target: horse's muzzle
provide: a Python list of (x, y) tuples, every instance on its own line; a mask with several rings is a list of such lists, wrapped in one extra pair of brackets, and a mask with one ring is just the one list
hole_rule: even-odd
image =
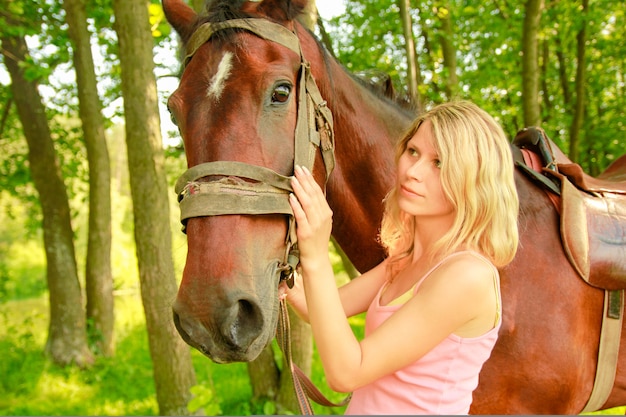
[(176, 302), (173, 307), (173, 318), (175, 326), (184, 341), (204, 354), (217, 363), (242, 362), (247, 362), (256, 358), (266, 343), (257, 339), (262, 338), (263, 328), (263, 315), (256, 303), (246, 299), (240, 299), (212, 313), (218, 317), (211, 317), (211, 321), (204, 321), (190, 314), (182, 303)]

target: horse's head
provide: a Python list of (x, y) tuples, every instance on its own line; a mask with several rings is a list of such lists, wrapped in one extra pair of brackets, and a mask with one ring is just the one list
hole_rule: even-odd
[[(217, 362), (252, 361), (275, 336), (278, 308), (277, 289), (280, 279), (292, 271), (297, 260), (290, 251), (295, 236), (288, 196), (290, 189), (288, 176), (293, 175), (294, 163), (311, 167), (316, 161), (321, 165), (314, 170), (321, 183), (332, 168), (332, 118), (325, 107), (301, 53), (301, 46), (296, 32), (304, 30), (294, 20), (304, 7), (307, 0), (218, 1), (208, 6), (206, 16), (201, 18), (181, 0), (163, 0), (163, 7), (168, 20), (180, 35), (186, 47), (185, 68), (178, 88), (169, 99), (169, 108), (183, 138), (189, 169), (178, 181), (177, 189), (188, 240), (188, 253), (181, 284), (174, 307), (174, 321), (184, 340)], [(327, 150), (325, 158), (316, 150), (320, 143)]]

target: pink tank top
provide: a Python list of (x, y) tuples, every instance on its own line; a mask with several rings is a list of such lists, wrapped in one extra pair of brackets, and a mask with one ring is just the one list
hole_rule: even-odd
[[(501, 324), (501, 316), (499, 307), (495, 328), (478, 337), (472, 338), (464, 338), (451, 334), (432, 350), (417, 361), (410, 365), (358, 389), (353, 394), (345, 414), (365, 415), (370, 414), (378, 415), (389, 414), (422, 414), (437, 415), (468, 414), (472, 399), (472, 393), (477, 386), (479, 373), (484, 363), (488, 359), (495, 344)], [(366, 337), (403, 305), (380, 305), (380, 298), (384, 285), (371, 304), (367, 312), (365, 327)], [(414, 288), (414, 294), (423, 281), (440, 265), (451, 256), (466, 252), (457, 252), (445, 258), (424, 275)], [(497, 270), (494, 266), (494, 283), (498, 284), (499, 276)], [(487, 259), (474, 252), (469, 252), (491, 264)], [(498, 307), (500, 304), (500, 294), (496, 284)]]

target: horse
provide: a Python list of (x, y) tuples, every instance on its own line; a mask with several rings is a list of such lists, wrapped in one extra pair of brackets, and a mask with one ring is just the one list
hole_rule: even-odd
[[(382, 200), (394, 181), (394, 144), (415, 117), (415, 112), (370, 88), (346, 70), (297, 19), (308, 0), (219, 0), (207, 6), (207, 16), (198, 15), (181, 0), (161, 0), (166, 17), (186, 47), (185, 65), (178, 87), (167, 102), (183, 139), (189, 169), (176, 184), (188, 241), (188, 252), (179, 291), (173, 306), (174, 321), (182, 339), (217, 363), (248, 362), (256, 358), (275, 335), (278, 312), (277, 287), (281, 279), (288, 279), (297, 261), (293, 236), (293, 218), (285, 205), (289, 191), (288, 179), (297, 163), (309, 164), (317, 181), (324, 186), (333, 213), (333, 237), (359, 271), (367, 270), (385, 258), (377, 237), (383, 209)], [(474, 414), (574, 414), (583, 411), (593, 389), (597, 369), (605, 290), (583, 282), (564, 250), (559, 232), (560, 213), (548, 195), (532, 178), (516, 168), (515, 178), (520, 200), (520, 247), (513, 262), (500, 270), (503, 320), (496, 347), (482, 369), (470, 412)], [(621, 331), (615, 378), (596, 409), (626, 405), (626, 348)]]

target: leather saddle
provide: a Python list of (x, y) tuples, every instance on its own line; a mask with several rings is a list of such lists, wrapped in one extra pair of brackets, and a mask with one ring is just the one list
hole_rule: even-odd
[(517, 166), (545, 189), (560, 214), (560, 230), (563, 247), (571, 264), (582, 278), (591, 285), (606, 290), (619, 290), (626, 289), (626, 154), (616, 160), (599, 176), (593, 177), (585, 173), (579, 165), (570, 160), (546, 134), (542, 128), (531, 127), (519, 131), (514, 139), (512, 147)]

